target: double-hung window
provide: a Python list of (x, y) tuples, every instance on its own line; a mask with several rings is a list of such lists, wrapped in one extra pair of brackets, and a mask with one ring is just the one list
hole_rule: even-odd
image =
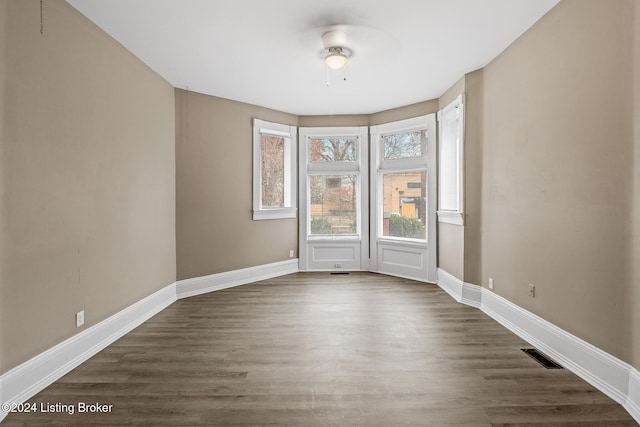
[(438, 113), (440, 134), (439, 157), (439, 189), (440, 187), (438, 218), (439, 222), (444, 222), (463, 226), (463, 208), (464, 202), (463, 173), (464, 165), (463, 161), (464, 133), (464, 107), (462, 94)]
[(254, 183), (253, 200), (253, 220), (288, 218), (295, 218), (297, 210), (296, 205), (296, 187), (295, 182), (296, 148), (297, 144), (296, 127), (254, 119), (253, 128), (253, 179)]
[(427, 136), (428, 120), (425, 116), (403, 121), (374, 126), (372, 132), (377, 142), (378, 158), (378, 180), (377, 184), (378, 194), (378, 239), (388, 239), (422, 241), (427, 241), (427, 190), (428, 186), (427, 165)]

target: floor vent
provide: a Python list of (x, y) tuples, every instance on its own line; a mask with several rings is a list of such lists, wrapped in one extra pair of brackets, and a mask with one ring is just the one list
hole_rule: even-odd
[(547, 357), (536, 349), (530, 348), (520, 349), (527, 354), (543, 366), (548, 369), (563, 369), (563, 367)]
[(332, 272), (329, 274), (334, 275), (347, 275), (350, 273), (348, 272)]

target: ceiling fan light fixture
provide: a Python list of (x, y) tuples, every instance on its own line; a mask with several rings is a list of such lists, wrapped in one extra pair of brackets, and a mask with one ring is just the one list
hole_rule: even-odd
[(328, 53), (325, 58), (325, 61), (328, 67), (334, 70), (337, 70), (341, 68), (346, 64), (347, 60), (347, 56), (343, 52), (342, 48), (338, 47), (331, 47)]

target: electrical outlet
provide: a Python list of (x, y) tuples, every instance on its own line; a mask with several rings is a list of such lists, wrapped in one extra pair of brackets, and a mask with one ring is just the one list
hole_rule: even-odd
[(294, 257), (294, 251), (293, 249), (289, 251), (289, 257), (292, 258)]
[(529, 296), (535, 298), (535, 285), (531, 284), (529, 284)]
[(489, 283), (488, 285), (490, 290), (493, 290), (494, 288), (494, 279), (490, 277), (489, 279)]
[(81, 311), (76, 313), (75, 318), (76, 322), (76, 326), (77, 328), (83, 325), (84, 323), (84, 310)]

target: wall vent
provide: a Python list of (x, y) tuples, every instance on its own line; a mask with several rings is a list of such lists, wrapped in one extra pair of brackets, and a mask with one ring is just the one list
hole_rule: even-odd
[(536, 349), (532, 348), (527, 348), (523, 349), (520, 349), (543, 366), (548, 369), (563, 369), (563, 367), (540, 352)]

